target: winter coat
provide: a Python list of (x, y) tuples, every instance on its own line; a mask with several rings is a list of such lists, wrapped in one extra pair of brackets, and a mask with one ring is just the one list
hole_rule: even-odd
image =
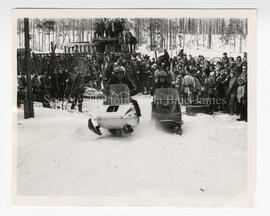
[(19, 80), (19, 85), (21, 88), (25, 88), (23, 87), (27, 86), (27, 84), (25, 76), (21, 76)]
[(47, 75), (46, 76), (42, 76), (40, 79), (40, 91), (43, 93), (41, 94), (48, 95), (50, 94), (49, 91), (51, 88), (51, 77)]
[(166, 52), (164, 52), (164, 59), (168, 62), (170, 58), (169, 54), (166, 50)]
[(194, 77), (188, 74), (184, 76), (181, 87), (181, 92), (188, 93), (189, 91), (194, 92), (195, 90), (196, 85), (196, 81)]
[(52, 74), (51, 79), (51, 86), (52, 84), (51, 89), (55, 91), (59, 91), (59, 87), (58, 78), (57, 74)]
[(169, 72), (168, 74), (172, 82), (175, 82), (176, 80), (176, 74), (173, 72)]
[(82, 95), (84, 92), (85, 91), (84, 86), (83, 77), (81, 75), (77, 75), (75, 78), (75, 79), (72, 84), (71, 91), (71, 96), (76, 97), (82, 97)]
[(238, 87), (237, 81), (238, 77), (234, 77), (230, 79), (229, 84), (227, 91), (227, 96), (234, 97), (236, 97), (237, 93), (237, 85)]
[(237, 99), (238, 103), (241, 103), (243, 100), (245, 96), (246, 92), (245, 93), (246, 89), (246, 86), (244, 85), (240, 86), (238, 86), (237, 91)]
[(224, 65), (229, 63), (229, 58), (227, 57), (222, 57), (222, 60), (221, 61), (223, 65), (224, 67)]
[(181, 89), (182, 81), (182, 76), (181, 75), (177, 75), (176, 77), (175, 86), (176, 88)]
[(159, 71), (157, 68), (154, 72), (154, 76), (156, 81), (157, 81), (157, 79)]
[(216, 85), (217, 97), (221, 98), (226, 97), (226, 91), (228, 86), (229, 80), (229, 76), (227, 76), (224, 74), (223, 74), (219, 76), (216, 81), (217, 83)]
[(196, 63), (194, 59), (195, 58), (192, 58), (188, 60), (188, 65), (193, 65), (195, 68)]
[(205, 89), (208, 94), (214, 94), (214, 90), (216, 85), (216, 81), (214, 77), (212, 76), (208, 77), (205, 79)]
[(237, 72), (237, 75), (240, 75), (242, 72), (242, 63), (240, 62), (238, 63), (237, 63), (235, 67)]
[(196, 77), (194, 77), (195, 81), (195, 91), (197, 92), (201, 92), (203, 86), (199, 79)]
[(40, 82), (38, 78), (39, 77), (34, 76), (31, 81), (32, 85), (32, 87), (39, 88), (40, 84)]

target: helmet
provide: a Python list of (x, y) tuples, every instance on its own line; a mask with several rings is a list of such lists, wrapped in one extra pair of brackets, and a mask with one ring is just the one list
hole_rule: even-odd
[(125, 75), (125, 68), (122, 66), (116, 66), (114, 70), (114, 74), (116, 74), (120, 72), (123, 72)]

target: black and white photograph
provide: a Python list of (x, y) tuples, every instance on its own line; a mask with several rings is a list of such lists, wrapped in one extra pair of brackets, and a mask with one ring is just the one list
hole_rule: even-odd
[(222, 206), (235, 207), (250, 207), (254, 205), (255, 178), (256, 117), (256, 10), (250, 9), (220, 10), (170, 9), (13, 9), (13, 74), (14, 84), (13, 161), (13, 200), (15, 204), (30, 204), (51, 205), (55, 204), (101, 206), (155, 206), (216, 207)]

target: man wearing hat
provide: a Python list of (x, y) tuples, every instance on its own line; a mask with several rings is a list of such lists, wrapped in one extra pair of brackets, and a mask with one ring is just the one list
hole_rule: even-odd
[[(125, 84), (129, 87), (131, 96), (135, 95), (137, 91), (136, 85), (132, 82), (132, 80), (127, 77), (129, 76), (126, 76), (126, 71), (124, 67), (119, 65), (120, 66), (116, 66), (114, 70), (114, 77), (110, 78), (105, 87), (105, 89), (108, 85), (113, 84)], [(137, 101), (131, 98), (131, 102), (132, 102), (136, 111), (137, 116), (140, 117), (141, 115), (140, 109)]]
[(154, 85), (152, 90), (151, 95), (153, 95), (155, 90), (159, 88), (171, 88), (172, 86), (172, 82), (171, 84), (168, 80), (168, 75), (165, 71), (161, 70), (163, 71), (159, 71), (157, 75), (157, 80)]

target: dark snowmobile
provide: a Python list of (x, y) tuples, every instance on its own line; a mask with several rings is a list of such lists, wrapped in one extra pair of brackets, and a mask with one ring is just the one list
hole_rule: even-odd
[(180, 97), (178, 92), (177, 89), (171, 88), (160, 88), (155, 90), (153, 97), (152, 108), (152, 120), (154, 120), (161, 124), (163, 126), (174, 129), (175, 132), (180, 135), (182, 134), (182, 123), (183, 125), (181, 110), (180, 101)]

